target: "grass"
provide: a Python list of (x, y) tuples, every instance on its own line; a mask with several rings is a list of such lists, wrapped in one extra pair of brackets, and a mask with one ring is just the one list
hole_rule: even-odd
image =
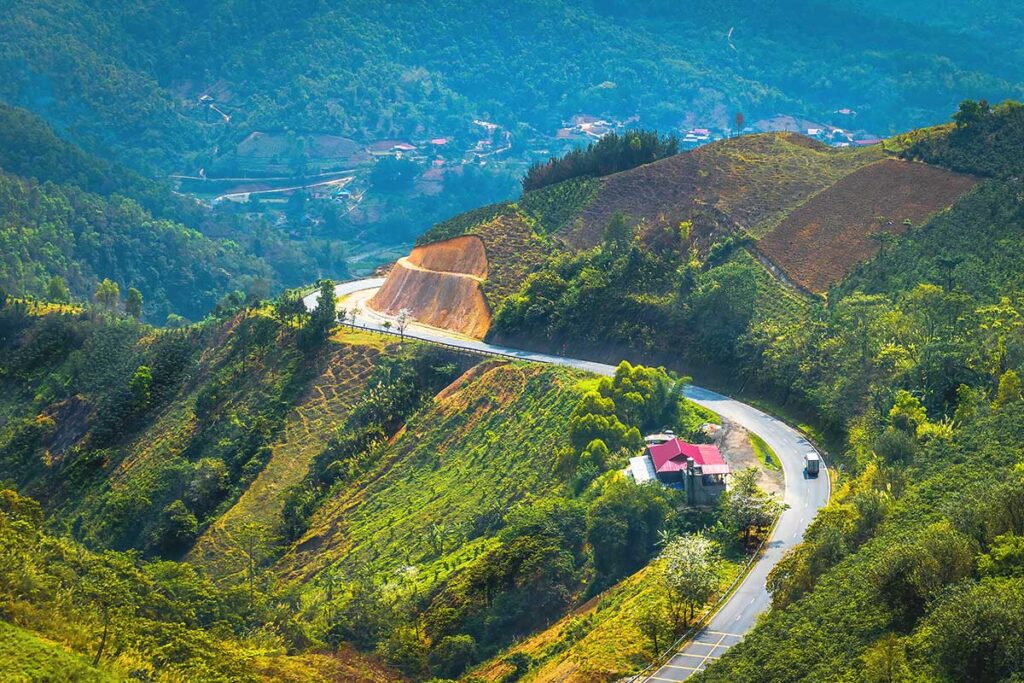
[(759, 463), (769, 469), (776, 470), (781, 470), (781, 462), (771, 447), (759, 436), (751, 432), (749, 438), (756, 457)]
[(68, 651), (62, 646), (16, 626), (0, 621), (0, 680), (10, 683), (86, 683), (116, 681), (121, 679), (109, 673), (94, 668), (86, 658)]
[[(637, 623), (640, 616), (662, 607), (665, 594), (662, 563), (655, 561), (643, 569), (592, 599), (545, 630), (517, 644), (471, 673), (487, 681), (501, 681), (512, 669), (503, 659), (514, 653), (523, 653), (535, 662), (529, 673), (521, 680), (533, 683), (605, 683), (619, 679), (644, 667), (653, 657), (652, 641), (639, 630)], [(720, 592), (726, 590), (741, 572), (745, 558), (729, 556), (722, 564), (719, 579)], [(661, 651), (675, 639), (667, 625), (659, 638), (658, 647)], [(709, 609), (720, 596), (715, 595), (704, 609)]]

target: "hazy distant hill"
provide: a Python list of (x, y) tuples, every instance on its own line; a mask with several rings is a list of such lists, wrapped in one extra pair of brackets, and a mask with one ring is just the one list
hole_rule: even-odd
[(1, 19), (0, 98), (38, 112), (89, 149), (112, 149), (134, 165), (169, 170), (187, 158), (208, 165), (219, 147), (240, 142), (254, 130), (320, 132), (363, 140), (468, 135), (477, 117), (491, 118), (519, 136), (532, 134), (521, 123), (550, 136), (564, 119), (583, 112), (623, 119), (636, 115), (644, 127), (674, 128), (688, 123), (731, 127), (736, 111), (748, 118), (783, 112), (827, 119), (840, 107), (858, 112), (850, 125), (888, 134), (936, 120), (965, 96), (1000, 98), (1022, 95), (1020, 27), (1009, 3), (951, 3), (942, 10), (910, 3), (861, 2), (851, 6), (808, 0), (777, 3), (574, 0), (547, 2), (352, 2), (339, 6), (301, 1), (220, 0), (208, 3), (47, 0), (17, 5)]

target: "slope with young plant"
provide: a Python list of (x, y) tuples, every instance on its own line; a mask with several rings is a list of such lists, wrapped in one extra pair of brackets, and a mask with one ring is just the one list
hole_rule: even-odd
[(375, 359), (385, 346), (378, 338), (353, 333), (315, 344), (285, 316), (272, 316), (268, 308), (230, 314), (189, 328), (157, 330), (101, 311), (37, 314), (14, 300), (3, 309), (5, 416), (0, 444), (6, 479), (40, 500), (60, 525), (91, 545), (176, 557), (239, 500), (246, 516), (272, 527), (283, 502), (284, 488), (305, 476), (304, 468), (318, 452), (332, 418), (342, 417), (365, 388)]

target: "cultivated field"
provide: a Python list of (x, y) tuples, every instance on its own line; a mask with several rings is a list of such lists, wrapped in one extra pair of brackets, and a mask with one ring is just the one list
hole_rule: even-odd
[[(309, 579), (343, 557), (347, 567), (366, 567), (392, 589), (425, 595), (497, 543), (494, 532), (469, 533), (475, 522), (490, 512), (506, 513), (519, 502), (546, 497), (563, 485), (552, 469), (552, 451), (566, 443), (565, 425), (580, 396), (578, 372), (547, 366), (487, 361), (464, 374), (455, 384), (438, 394), (425, 410), (410, 421), (392, 441), (376, 450), (376, 466), (363, 476), (340, 487), (313, 519), (308, 534), (277, 566), (286, 579)], [(432, 544), (430, 531), (442, 524), (448, 535), (443, 545)]]
[[(280, 527), (285, 495), (290, 487), (301, 483), (314, 459), (326, 447), (334, 425), (341, 424), (362, 395), (381, 350), (370, 345), (341, 341), (332, 351), (319, 376), (309, 388), (301, 403), (290, 413), (279, 441), (273, 445), (270, 459), (260, 473), (235, 504), (220, 517), (197, 541), (189, 557), (206, 564), (231, 562), (226, 549), (230, 544), (225, 542), (237, 528), (244, 523), (257, 522), (276, 533)], [(359, 340), (358, 333), (344, 337)]]
[(881, 149), (847, 150), (833, 149), (793, 134), (766, 134), (739, 137), (715, 143), (647, 165), (600, 179), (601, 186), (596, 195), (559, 235), (570, 245), (577, 248), (588, 248), (599, 243), (612, 216), (619, 211), (634, 220), (679, 222), (697, 213), (711, 211), (725, 215), (736, 226), (758, 235), (810, 196), (860, 167), (882, 157)]
[(932, 214), (948, 207), (962, 194), (975, 185), (976, 179), (931, 166), (894, 160), (882, 160), (856, 171), (815, 196), (793, 211), (769, 234), (758, 243), (759, 250), (781, 268), (786, 275), (801, 286), (816, 292), (825, 292), (830, 285), (840, 280), (857, 264), (874, 256), (879, 248), (878, 233), (902, 234), (911, 225), (919, 225)]
[(510, 216), (499, 216), (488, 222), (478, 226), (473, 231), (483, 242), (486, 250), (489, 273), (484, 284), (484, 290), (491, 312), (497, 311), (507, 297), (519, 290), (528, 275), (538, 268), (552, 252), (551, 241), (536, 235), (527, 221), (520, 215)]

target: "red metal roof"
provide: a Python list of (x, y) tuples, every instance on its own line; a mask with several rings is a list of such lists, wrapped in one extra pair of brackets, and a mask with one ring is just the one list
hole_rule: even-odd
[[(728, 473), (728, 468), (717, 447), (710, 444), (691, 444), (681, 441), (678, 437), (661, 444), (649, 445), (648, 450), (657, 473), (662, 473), (686, 470), (687, 458), (692, 457), (697, 465), (706, 466), (714, 466), (715, 473)], [(724, 472), (720, 466), (726, 466)]]

